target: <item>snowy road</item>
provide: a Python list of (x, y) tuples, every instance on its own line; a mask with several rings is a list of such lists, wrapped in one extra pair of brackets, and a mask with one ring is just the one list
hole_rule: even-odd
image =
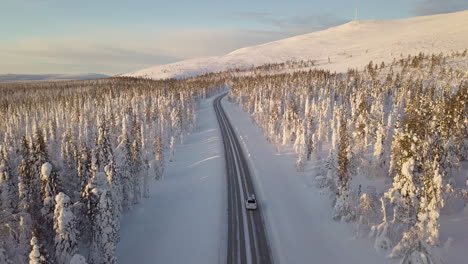
[(247, 196), (255, 193), (247, 162), (242, 151), (241, 146), (229, 121), (221, 105), (221, 100), (225, 94), (218, 97), (214, 100), (213, 104), (218, 120), (224, 145), (227, 175), (228, 195), (228, 234), (227, 257), (227, 263), (258, 263), (267, 264), (272, 262), (268, 242), (266, 237), (265, 228), (261, 213), (262, 208), (260, 203), (257, 210), (245, 210), (245, 201)]

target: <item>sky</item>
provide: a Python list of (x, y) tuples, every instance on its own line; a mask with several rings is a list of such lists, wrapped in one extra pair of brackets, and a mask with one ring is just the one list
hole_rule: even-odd
[(399, 19), (417, 16), (459, 11), (468, 9), (468, 0), (281, 0), (136, 0), (0, 0), (0, 74), (35, 74), (58, 73), (70, 74), (85, 73), (101, 73), (110, 75), (129, 72), (154, 65), (169, 63), (196, 57), (223, 55), (236, 49), (320, 30), (349, 22), (355, 18), (355, 10), (358, 10), (357, 20)]

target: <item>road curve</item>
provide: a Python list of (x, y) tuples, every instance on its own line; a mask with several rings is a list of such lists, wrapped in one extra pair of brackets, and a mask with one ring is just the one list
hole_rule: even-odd
[(226, 93), (219, 96), (214, 100), (213, 104), (220, 128), (224, 146), (227, 177), (228, 211), (228, 231), (227, 264), (268, 264), (272, 263), (270, 251), (266, 235), (265, 228), (261, 213), (262, 205), (258, 204), (258, 210), (245, 210), (245, 201), (248, 195), (255, 194), (254, 188), (250, 174), (249, 168), (234, 130), (221, 104), (221, 100), (226, 94)]

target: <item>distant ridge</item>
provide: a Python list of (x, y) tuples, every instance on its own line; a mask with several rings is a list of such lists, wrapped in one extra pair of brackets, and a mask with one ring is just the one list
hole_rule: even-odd
[(110, 76), (102, 74), (89, 73), (87, 74), (74, 74), (76, 75), (70, 74), (0, 74), (0, 82), (9, 82), (30, 81), (40, 81), (63, 80), (79, 80), (94, 79), (109, 78)]
[(315, 60), (317, 68), (327, 69), (332, 71), (345, 72), (349, 68), (361, 68), (372, 60), (378, 63), (400, 57), (400, 55), (416, 54), (420, 52), (433, 53), (456, 51), (461, 51), (468, 48), (468, 10), (459, 12), (428, 16), (417, 17), (399, 20), (365, 21), (355, 21), (321, 31), (311, 33), (255, 46), (239, 49), (223, 56), (200, 58), (192, 59), (165, 65), (160, 65), (125, 74), (123, 75), (156, 79), (189, 77), (211, 72), (223, 71), (228, 69), (258, 66), (269, 63), (278, 63), (290, 60)]

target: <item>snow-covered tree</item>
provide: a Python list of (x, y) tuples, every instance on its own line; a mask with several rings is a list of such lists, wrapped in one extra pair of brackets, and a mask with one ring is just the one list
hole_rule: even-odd
[(384, 166), (385, 162), (384, 156), (385, 146), (385, 131), (383, 126), (382, 121), (379, 121), (377, 128), (373, 154), (379, 167), (380, 167)]
[(154, 142), (154, 154), (155, 152), (154, 162), (152, 166), (155, 174), (155, 179), (159, 180), (163, 178), (165, 162), (164, 157), (164, 145), (163, 147), (162, 139), (160, 135), (157, 135)]
[(31, 251), (29, 255), (29, 264), (44, 264), (48, 263), (45, 256), (43, 255), (42, 250), (40, 243), (35, 235), (32, 236), (30, 244), (31, 246)]
[(141, 139), (142, 137), (140, 127), (136, 117), (134, 117), (132, 130), (134, 136), (130, 147), (131, 153), (131, 162), (132, 162), (130, 171), (132, 176), (131, 181), (132, 179), (133, 193), (133, 204), (137, 204), (140, 202), (143, 192), (142, 193), (143, 183), (142, 174), (143, 170), (143, 166), (141, 148)]
[(119, 172), (122, 178), (122, 207), (124, 211), (131, 209), (134, 203), (134, 194), (133, 175), (132, 168), (133, 164), (132, 159), (132, 151), (131, 144), (127, 130), (126, 121), (125, 119), (122, 123), (123, 124), (122, 133), (119, 139), (121, 141), (117, 147), (118, 155)]
[(100, 174), (98, 173), (104, 172), (106, 176), (107, 182), (109, 186), (109, 191), (113, 201), (113, 206), (114, 214), (119, 219), (122, 211), (122, 184), (121, 180), (120, 175), (116, 170), (114, 156), (109, 132), (109, 128), (105, 121), (99, 119), (98, 128), (99, 126), (98, 135), (95, 141), (96, 145), (94, 152), (96, 156), (95, 169), (95, 173)]
[(176, 141), (174, 136), (172, 136), (170, 142), (169, 150), (170, 152), (169, 157), (169, 161), (171, 162), (175, 161), (175, 149)]
[(100, 264), (101, 263), (116, 263), (115, 250), (118, 240), (118, 229), (116, 220), (117, 220), (113, 214), (114, 210), (112, 202), (112, 197), (107, 182), (105, 173), (102, 172), (97, 174), (88, 188), (89, 202), (88, 206), (92, 229), (92, 239), (90, 257), (92, 263)]
[(41, 167), (41, 174), (40, 178), (41, 184), (41, 191), (43, 202), (43, 207), (41, 210), (42, 215), (47, 219), (52, 220), (53, 213), (55, 204), (54, 203), (54, 198), (58, 188), (56, 181), (57, 177), (53, 171), (52, 163), (46, 162)]
[(350, 176), (349, 159), (350, 153), (349, 138), (347, 126), (346, 121), (346, 115), (343, 109), (340, 123), (339, 134), (338, 155), (337, 172), (336, 173), (338, 177), (337, 180), (338, 195), (335, 204), (335, 213), (334, 218), (340, 220), (338, 219), (343, 219), (346, 221), (351, 221), (354, 217), (354, 212), (351, 207), (350, 200), (350, 193), (349, 188)]
[(91, 154), (89, 148), (84, 144), (82, 144), (81, 148), (77, 162), (77, 176), (79, 177), (80, 183), (80, 189), (79, 191), (82, 195), (87, 184), (91, 177)]
[(0, 145), (0, 210), (7, 211), (11, 212), (16, 210), (17, 202), (17, 187), (14, 182), (13, 177), (12, 171), (9, 165), (7, 154), (3, 146)]
[(21, 159), (20, 163), (18, 167), (18, 178), (19, 206), (19, 210), (31, 213), (31, 209), (35, 203), (39, 203), (40, 202), (37, 196), (38, 191), (37, 188), (31, 188), (39, 185), (34, 181), (32, 173), (32, 163), (30, 159), (30, 153), (29, 142), (24, 135), (21, 142)]
[(54, 212), (54, 229), (56, 233), (55, 238), (55, 252), (56, 258), (59, 263), (66, 263), (70, 262), (71, 258), (77, 253), (77, 239), (78, 233), (76, 227), (76, 222), (75, 217), (70, 208), (70, 198), (66, 195), (61, 192), (55, 196), (55, 202), (56, 204)]
[(307, 160), (307, 148), (305, 138), (305, 134), (303, 130), (302, 130), (298, 132), (298, 136), (294, 145), (295, 149), (298, 154), (298, 156), (296, 160), (296, 169), (299, 171), (304, 171), (305, 164)]

